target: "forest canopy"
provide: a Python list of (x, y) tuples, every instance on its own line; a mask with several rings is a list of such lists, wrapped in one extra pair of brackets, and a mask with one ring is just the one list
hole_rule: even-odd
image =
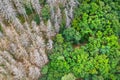
[(0, 80), (120, 80), (120, 0), (0, 0)]
[[(80, 4), (81, 5), (78, 5), (74, 11), (74, 17), (69, 28), (63, 28), (59, 34), (58, 34), (54, 40), (55, 41), (54, 45), (54, 49), (52, 51), (49, 55), (50, 62), (45, 66), (47, 66), (48, 72), (46, 72), (41, 80), (119, 80), (120, 78), (120, 41), (119, 43), (120, 37), (120, 1), (118, 0), (78, 0)], [(47, 67), (42, 67), (44, 69)]]

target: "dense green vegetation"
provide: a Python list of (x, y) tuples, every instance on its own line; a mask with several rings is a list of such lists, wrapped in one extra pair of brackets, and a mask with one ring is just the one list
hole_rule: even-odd
[(80, 79), (87, 80), (120, 80), (120, 46), (119, 42), (120, 30), (120, 0), (79, 0), (80, 4), (75, 10), (74, 13), (74, 18), (73, 20), (70, 28), (64, 29), (60, 33), (56, 35), (54, 46), (54, 48), (50, 54), (49, 52), (49, 56), (50, 62), (42, 69), (43, 75), (43, 77), (39, 80), (73, 80), (77, 79), (82, 80)]

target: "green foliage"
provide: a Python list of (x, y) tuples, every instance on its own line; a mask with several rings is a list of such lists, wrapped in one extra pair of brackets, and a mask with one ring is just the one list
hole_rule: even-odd
[(40, 19), (38, 14), (36, 14), (33, 19), (39, 26), (40, 23)]
[(3, 32), (1, 24), (0, 25), (0, 31)]
[(50, 10), (48, 5), (46, 5), (42, 8), (41, 13), (41, 15), (43, 20), (46, 21), (49, 19), (50, 19)]
[(39, 0), (39, 1), (41, 5), (45, 5), (46, 4), (46, 0)]
[(63, 39), (62, 34), (57, 34), (56, 37), (56, 42), (62, 44), (64, 41), (64, 37)]
[(107, 28), (111, 28), (113, 32), (117, 35), (120, 33), (119, 30), (120, 30), (120, 26), (119, 19), (120, 19), (118, 15), (119, 15), (119, 12), (118, 11), (120, 10), (119, 6), (120, 7), (118, 3), (116, 2), (114, 2), (108, 1), (108, 3), (105, 1), (91, 0), (89, 1), (83, 1), (83, 4), (79, 4), (82, 5), (74, 11), (75, 17), (73, 20), (72, 25), (73, 28), (81, 34), (81, 38), (84, 42), (84, 40), (88, 40), (90, 36), (94, 36), (95, 35), (97, 31), (101, 31), (102, 32), (106, 30)]
[[(54, 48), (49, 56), (50, 63), (48, 64), (48, 68), (49, 72), (45, 75), (47, 78), (43, 80), (66, 80), (70, 78), (73, 74), (76, 79), (91, 80), (119, 80), (120, 78), (120, 45), (119, 41), (120, 25), (120, 15), (119, 13), (120, 9), (120, 5), (119, 0), (101, 0), (103, 1), (97, 0), (77, 0), (82, 3), (75, 9), (74, 13), (74, 17), (75, 17), (72, 22), (72, 24), (70, 28), (64, 29), (61, 32), (61, 34), (56, 35), (55, 44), (54, 43)], [(73, 47), (77, 42), (77, 44), (79, 43), (78, 47)], [(69, 74), (71, 73), (72, 75)]]
[(80, 33), (73, 28), (69, 28), (65, 30), (64, 29), (63, 36), (64, 36), (66, 41), (69, 41), (75, 43), (79, 43), (79, 42), (81, 38), (81, 37)]
[(63, 76), (61, 80), (76, 80), (75, 76), (71, 73), (68, 74)]
[[(50, 62), (48, 66), (49, 66), (49, 72), (47, 73), (47, 77), (48, 76), (46, 80), (58, 80), (63, 79), (62, 77), (66, 74), (70, 73), (72, 72), (75, 76), (77, 78), (90, 79), (90, 75), (93, 78), (95, 74), (97, 76), (98, 74), (105, 79), (112, 79), (108, 77), (110, 73), (109, 73), (112, 69), (109, 63), (110, 61), (106, 54), (102, 54), (98, 55), (99, 54), (94, 55), (94, 57), (89, 55), (89, 54), (84, 48), (86, 47), (76, 48), (74, 50), (72, 49), (74, 48), (70, 49), (70, 44), (66, 43), (64, 43), (64, 45), (61, 45), (62, 46), (64, 46), (61, 48), (63, 49), (57, 48), (60, 45), (56, 45), (54, 51), (54, 53), (50, 55)], [(58, 49), (57, 51), (56, 48)]]
[(27, 15), (31, 15), (33, 12), (33, 8), (32, 10), (29, 6), (25, 5), (25, 8)]
[[(119, 66), (120, 66), (119, 64), (120, 58), (119, 60), (120, 56), (120, 50), (119, 52), (120, 48), (118, 41), (118, 39), (115, 35), (111, 34), (110, 36), (110, 32), (108, 33), (106, 32), (107, 30), (106, 31), (102, 33), (102, 32), (99, 31), (96, 35), (96, 38), (92, 37), (89, 38), (89, 42), (86, 46), (86, 48), (85, 46), (87, 53), (88, 51), (91, 56), (96, 56), (96, 53), (100, 55), (103, 54), (105, 54), (109, 59), (109, 69), (110, 69), (109, 73), (105, 72), (103, 72), (106, 70), (104, 69), (105, 70), (103, 71), (100, 67), (101, 72), (99, 73), (107, 73), (106, 74), (106, 75), (104, 74), (104, 75), (103, 79), (104, 78), (106, 77), (107, 79), (109, 75), (111, 75), (115, 77), (116, 77), (114, 80), (115, 80), (120, 77), (117, 76), (117, 78), (115, 74), (115, 72), (119, 71), (115, 68)], [(110, 77), (110, 79), (114, 79), (112, 78), (114, 77)], [(96, 65), (98, 63), (97, 61)], [(109, 33), (109, 37), (108, 35)]]
[(47, 74), (48, 70), (48, 66), (47, 65), (43, 67), (41, 71), (42, 74)]

